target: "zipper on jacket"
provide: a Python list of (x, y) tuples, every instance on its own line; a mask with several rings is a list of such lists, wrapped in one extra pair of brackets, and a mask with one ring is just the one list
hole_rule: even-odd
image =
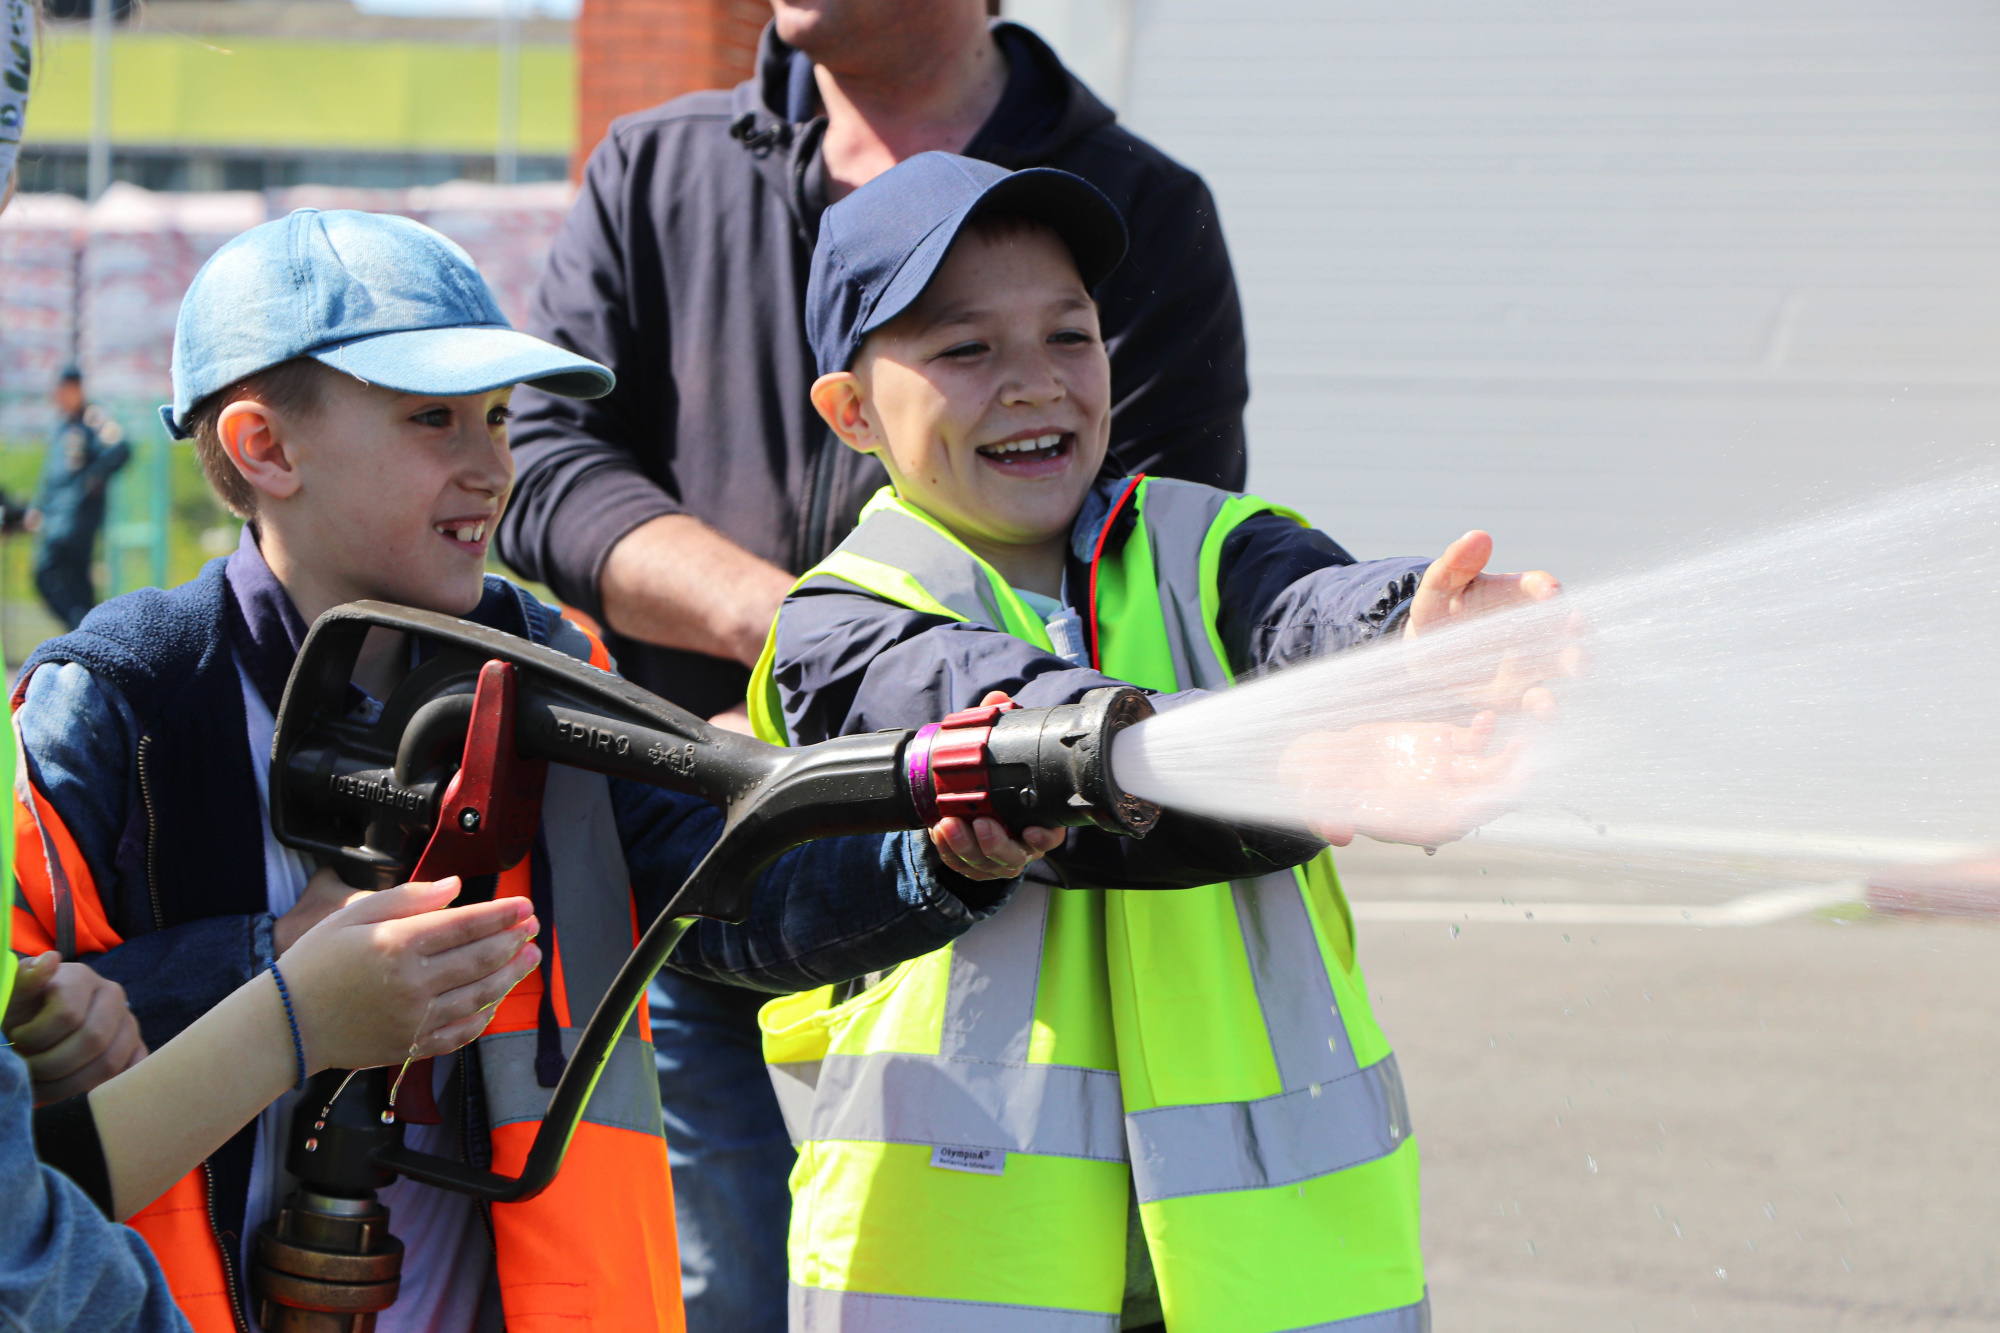
[(215, 1210), (215, 1193), (213, 1175), (205, 1162), (202, 1166), (207, 1217), (211, 1233), (221, 1257), (226, 1291), (234, 1324), (239, 1333), (249, 1333), (247, 1313), (244, 1307), (237, 1272), (238, 1257), (225, 1242)]
[(147, 765), (147, 757), (154, 737), (149, 733), (140, 738), (137, 749), (137, 764), (140, 793), (147, 823), (146, 838), (147, 842), (146, 861), (147, 888), (155, 930), (164, 930), (165, 925), (158, 884), (157, 848), (158, 836), (157, 832), (158, 824)]

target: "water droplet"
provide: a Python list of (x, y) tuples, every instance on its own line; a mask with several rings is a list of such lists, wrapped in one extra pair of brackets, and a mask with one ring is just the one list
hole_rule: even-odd
[(1489, 1048), (1497, 1048), (1497, 1038), (1489, 1037)]
[(1775, 1208), (1773, 1204), (1767, 1201), (1764, 1207), (1765, 1214), (1768, 1219), (1775, 1221)]
[(1535, 1243), (1531, 1240), (1527, 1241), (1528, 1252), (1532, 1255), (1537, 1253)]
[(1479, 873), (1483, 876), (1488, 875), (1488, 869), (1483, 866), (1479, 868)]
[(1393, 1121), (1389, 1125), (1390, 1138), (1395, 1139), (1400, 1139), (1402, 1131), (1401, 1125)]
[(1843, 1269), (1851, 1273), (1853, 1271), (1851, 1265), (1847, 1259), (1843, 1257), (1841, 1260), (1843, 1267)]
[(1681, 1238), (1684, 1234), (1681, 1226), (1678, 1222), (1672, 1223), (1674, 1232), (1677, 1238)]
[(1456, 924), (1452, 924), (1449, 929), (1451, 938), (1458, 938), (1460, 934), (1460, 927)]
[(1309, 1085), (1310, 1096), (1315, 1099), (1321, 1096), (1322, 1084), (1315, 1082)]
[(1586, 1159), (1587, 1170), (1593, 1174), (1597, 1174), (1599, 1169), (1594, 1156), (1587, 1154)]
[(1563, 937), (1564, 942), (1567, 943), (1571, 942), (1571, 937), (1569, 933), (1565, 932)]
[(1664, 1220), (1664, 1216), (1663, 1211), (1660, 1205), (1656, 1204), (1655, 1207), (1656, 1216), (1662, 1220)]
[(318, 1142), (317, 1138), (309, 1137), (304, 1144), (305, 1151), (310, 1152), (315, 1152), (318, 1146)]
[(385, 1109), (380, 1114), (381, 1122), (385, 1124), (391, 1124), (395, 1123), (395, 1114), (393, 1109)]
[(1646, 1001), (1650, 1002), (1653, 998), (1650, 993), (1650, 991), (1642, 991), (1642, 996)]
[(1434, 846), (1426, 846), (1424, 850), (1427, 856), (1435, 856), (1437, 852), (1437, 848)]
[(319, 1119), (314, 1122), (313, 1128), (316, 1130), (322, 1130), (325, 1126), (325, 1119)]
[(1718, 1266), (1715, 1270), (1715, 1274), (1719, 1280), (1727, 1280), (1727, 1274), (1726, 1269)]

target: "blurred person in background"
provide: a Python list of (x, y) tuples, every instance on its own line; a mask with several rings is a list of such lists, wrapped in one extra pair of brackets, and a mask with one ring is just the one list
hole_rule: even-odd
[(107, 488), (110, 478), (128, 462), (131, 453), (121, 427), (99, 407), (87, 402), (81, 371), (72, 365), (62, 371), (52, 397), (59, 416), (45, 458), (40, 487), (27, 523), (41, 538), (35, 566), (35, 584), (49, 610), (72, 631), (97, 602), (90, 569), (95, 543), (105, 521)]
[[(804, 328), (804, 289), (820, 217), (828, 206), (914, 153), (940, 148), (1013, 168), (1054, 165), (1090, 180), (1132, 221), (1131, 256), (1096, 292), (1112, 376), (1111, 466), (1236, 489), (1246, 479), (1242, 415), (1248, 394), (1240, 300), (1211, 195), (1199, 177), (1136, 136), (1027, 28), (988, 19), (985, 0), (775, 0), (752, 77), (732, 90), (695, 93), (617, 121), (591, 156), (575, 208), (554, 245), (528, 321), (529, 332), (609, 366), (619, 378), (612, 394), (585, 404), (522, 389), (514, 399), (518, 484), (497, 536), (502, 560), (602, 622), (623, 675), (685, 707), (743, 727), (743, 691), (781, 601), (799, 572), (816, 564), (853, 528), (862, 503), (888, 479), (877, 463), (834, 441), (808, 399), (817, 370)], [(795, 1158), (765, 1072), (754, 1015), (767, 996), (668, 974), (654, 986), (652, 1015), (677, 1201), (684, 1289), (690, 1333), (773, 1333), (786, 1327), (787, 1178)]]

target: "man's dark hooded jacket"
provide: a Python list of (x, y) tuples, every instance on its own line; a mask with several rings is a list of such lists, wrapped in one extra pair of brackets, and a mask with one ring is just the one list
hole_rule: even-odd
[[(689, 512), (756, 555), (796, 572), (816, 564), (851, 528), (863, 503), (886, 479), (878, 464), (839, 445), (823, 427), (807, 396), (816, 371), (803, 326), (803, 297), (819, 216), (828, 202), (811, 65), (765, 29), (756, 77), (727, 92), (699, 92), (617, 121), (590, 158), (579, 199), (553, 248), (528, 330), (613, 367), (620, 380), (612, 395), (588, 402), (519, 389), (513, 438), (520, 480), (497, 537), (503, 560), (601, 620), (598, 575), (612, 547), (638, 525), (663, 514)], [(1003, 22), (994, 29), (1010, 64), (1001, 103), (964, 152), (1009, 168), (1053, 165), (1091, 180), (1118, 206), (1132, 232), (1129, 255), (1096, 292), (1113, 373), (1113, 466), (1240, 489), (1245, 477), (1242, 413), (1248, 394), (1240, 304), (1212, 198), (1199, 177), (1116, 124), (1114, 115), (1028, 30)], [(741, 701), (748, 673), (736, 663), (612, 638), (624, 674), (705, 716)]]

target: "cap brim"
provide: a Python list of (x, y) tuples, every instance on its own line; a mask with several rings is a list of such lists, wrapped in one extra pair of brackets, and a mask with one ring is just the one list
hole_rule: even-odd
[(608, 368), (532, 336), (505, 327), (477, 326), (423, 329), (386, 333), (309, 352), (313, 359), (368, 383), (405, 393), (445, 396), (471, 395), (522, 383), (562, 396), (589, 400), (609, 393), (616, 379)]
[(1128, 243), (1126, 227), (1116, 207), (1095, 186), (1067, 172), (1049, 168), (1027, 168), (998, 179), (957, 214), (926, 236), (891, 280), (856, 335), (865, 336), (893, 320), (918, 299), (966, 225), (979, 216), (997, 213), (1019, 214), (1050, 226), (1067, 244), (1086, 289), (1093, 291), (1124, 258)]

